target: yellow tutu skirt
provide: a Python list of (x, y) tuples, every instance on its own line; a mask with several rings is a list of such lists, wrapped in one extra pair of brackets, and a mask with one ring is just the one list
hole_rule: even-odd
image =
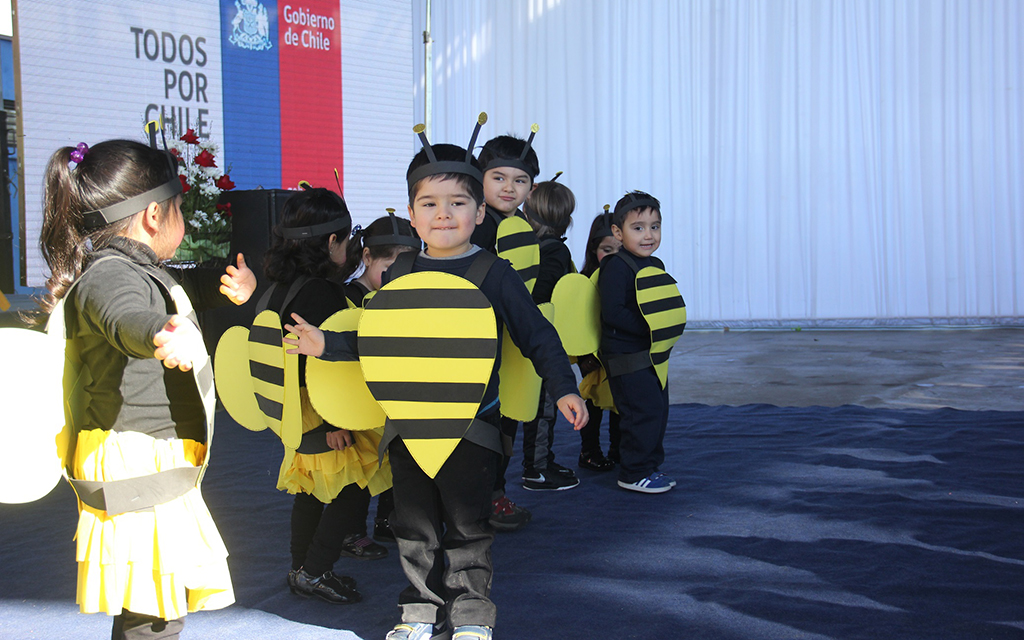
[[(80, 503), (80, 514), (76, 536), (78, 571), (77, 601), (83, 613), (105, 612), (109, 615), (119, 615), (123, 609), (168, 620), (177, 619), (192, 611), (223, 608), (235, 601), (226, 559), (227, 552), (198, 487), (181, 496), (150, 510), (111, 516)], [(142, 433), (90, 430), (79, 433), (73, 463), (74, 478), (93, 481), (112, 481), (147, 475), (175, 468), (202, 465), (206, 446), (191, 440), (157, 440)]]
[(580, 394), (583, 399), (590, 400), (597, 407), (602, 409), (616, 411), (609, 384), (607, 374), (602, 366), (583, 377), (579, 385)]
[[(323, 503), (330, 503), (344, 487), (354, 483), (361, 488), (368, 488), (372, 496), (376, 495), (392, 487), (392, 477), (389, 463), (386, 453), (382, 463), (379, 462), (378, 451), (384, 428), (363, 431), (352, 431), (353, 445), (342, 451), (333, 450), (315, 454), (302, 454), (286, 448), (279, 475), (277, 488), (291, 494), (300, 493), (311, 494)], [(303, 434), (321, 425), (323, 421), (309, 403), (306, 388), (301, 388)]]

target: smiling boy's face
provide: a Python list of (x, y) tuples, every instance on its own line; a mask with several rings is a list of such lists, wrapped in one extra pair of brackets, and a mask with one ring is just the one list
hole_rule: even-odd
[(661, 212), (646, 206), (644, 209), (630, 211), (626, 216), (621, 228), (615, 225), (611, 226), (614, 237), (622, 242), (622, 247), (631, 253), (639, 257), (650, 257), (659, 246), (661, 239)]
[(485, 216), (485, 206), (483, 202), (478, 206), (467, 189), (457, 181), (439, 176), (423, 178), (416, 186), (415, 198), (409, 208), (410, 223), (426, 245), (427, 255), (438, 258), (461, 255), (470, 249), (472, 233)]

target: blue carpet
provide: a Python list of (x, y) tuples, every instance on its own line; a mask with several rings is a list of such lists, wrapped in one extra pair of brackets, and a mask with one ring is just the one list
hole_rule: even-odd
[[(680, 483), (666, 495), (636, 495), (616, 488), (614, 474), (581, 473), (582, 485), (570, 491), (534, 494), (511, 482), (509, 496), (534, 512), (534, 521), (521, 532), (499, 535), (494, 547), (495, 578), (492, 595), (499, 608), (497, 636), (504, 639), (665, 638), (739, 639), (750, 638), (1024, 638), (1024, 413), (888, 410), (841, 408), (716, 407), (683, 404), (672, 408), (664, 469)], [(184, 638), (379, 639), (398, 620), (397, 595), (405, 583), (395, 553), (381, 561), (341, 560), (335, 570), (356, 577), (366, 600), (343, 608), (297, 597), (286, 591), (290, 497), (274, 490), (281, 446), (270, 433), (250, 433), (220, 414), (212, 465), (203, 491), (228, 546), (238, 603), (223, 611), (189, 615)], [(102, 638), (110, 635), (107, 617), (75, 614), (73, 544), (75, 505), (70, 489), (62, 485), (44, 499), (31, 505), (0, 505), (0, 638)], [(577, 436), (562, 422), (556, 449), (562, 464), (573, 467), (579, 446)], [(508, 477), (517, 478), (519, 459), (515, 459)]]

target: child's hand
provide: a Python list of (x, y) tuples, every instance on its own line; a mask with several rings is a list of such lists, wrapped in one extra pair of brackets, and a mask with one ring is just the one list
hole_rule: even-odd
[(330, 431), (325, 434), (328, 446), (332, 449), (342, 451), (353, 445), (353, 438), (350, 430), (340, 429), (336, 431)]
[(579, 395), (573, 394), (569, 394), (557, 400), (557, 407), (562, 414), (573, 426), (576, 431), (580, 430), (587, 424), (589, 417), (585, 402)]
[(296, 339), (286, 337), (282, 340), (287, 344), (297, 347), (286, 351), (290, 354), (301, 354), (309, 356), (318, 357), (322, 355), (325, 347), (325, 339), (322, 331), (316, 327), (308, 323), (296, 313), (291, 313), (296, 325), (284, 324), (285, 330), (295, 335)]
[(179, 315), (173, 315), (159, 332), (155, 334), (153, 341), (157, 348), (154, 353), (154, 357), (163, 361), (165, 367), (170, 368), (176, 367), (182, 371), (188, 371), (192, 369), (195, 363), (207, 356), (204, 342), (198, 327), (185, 316)]
[(226, 269), (226, 274), (221, 276), (220, 292), (237, 305), (244, 304), (255, 290), (257, 284), (255, 275), (246, 265), (243, 255), (239, 253), (237, 257), (237, 267), (229, 264)]

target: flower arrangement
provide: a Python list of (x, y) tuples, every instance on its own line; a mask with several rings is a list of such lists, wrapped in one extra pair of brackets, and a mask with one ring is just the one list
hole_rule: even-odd
[(190, 128), (170, 145), (169, 151), (178, 161), (179, 175), (182, 185), (182, 199), (181, 210), (185, 225), (185, 236), (175, 255), (175, 261), (204, 262), (213, 259), (227, 259), (230, 249), (231, 216), (230, 203), (218, 204), (221, 192), (235, 188), (228, 174), (221, 171), (216, 162), (216, 146), (201, 143), (194, 130)]

